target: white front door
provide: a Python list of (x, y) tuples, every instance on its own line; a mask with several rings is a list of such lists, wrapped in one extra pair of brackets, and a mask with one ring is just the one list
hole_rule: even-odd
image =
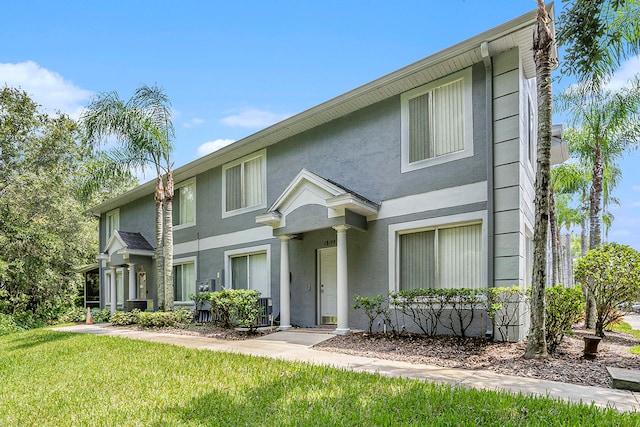
[(318, 281), (319, 303), (319, 324), (337, 324), (337, 249), (333, 247), (318, 250)]

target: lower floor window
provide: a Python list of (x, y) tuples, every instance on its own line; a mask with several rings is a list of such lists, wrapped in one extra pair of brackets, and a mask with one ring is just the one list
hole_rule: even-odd
[(455, 227), (441, 228), (406, 233), (399, 236), (399, 268), (400, 290), (408, 290), (422, 288), (480, 288), (483, 281), (482, 254), (482, 224), (473, 224)]
[(233, 256), (231, 259), (231, 287), (234, 289), (248, 289), (260, 291), (261, 297), (270, 297), (270, 289), (267, 264), (267, 253), (264, 252)]
[(175, 302), (191, 302), (191, 295), (195, 295), (196, 291), (195, 268), (193, 261), (188, 263), (185, 263), (174, 265), (174, 298)]

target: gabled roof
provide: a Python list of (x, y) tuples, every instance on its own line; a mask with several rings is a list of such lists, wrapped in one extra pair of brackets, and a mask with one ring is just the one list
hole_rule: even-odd
[(287, 215), (303, 205), (319, 205), (327, 208), (327, 217), (345, 216), (345, 208), (365, 217), (376, 214), (379, 207), (379, 203), (374, 202), (341, 185), (326, 179), (305, 169), (302, 169), (265, 213), (256, 216), (256, 222), (277, 228), (285, 225)]
[(104, 253), (101, 254), (102, 258), (110, 258), (110, 256), (116, 253), (124, 255), (126, 257), (129, 255), (133, 255), (154, 256), (154, 247), (148, 242), (144, 236), (137, 232), (118, 231), (120, 230), (114, 232), (114, 233), (107, 243)]
[(118, 234), (128, 249), (133, 250), (149, 250), (153, 251), (154, 249), (150, 243), (139, 232), (135, 232), (117, 231), (116, 233)]
[[(526, 78), (535, 77), (535, 66), (532, 54), (527, 54), (532, 49), (532, 34), (536, 21), (536, 10), (528, 13), (432, 55), (284, 120), (179, 168), (174, 171), (175, 182), (180, 182), (212, 168), (216, 167), (356, 111), (430, 82), (483, 61), (484, 55), (494, 55), (518, 47), (525, 53), (520, 56)], [(154, 192), (155, 179), (108, 201), (90, 209), (93, 214), (100, 214)], [(553, 22), (555, 18), (554, 4), (550, 3), (546, 7)]]

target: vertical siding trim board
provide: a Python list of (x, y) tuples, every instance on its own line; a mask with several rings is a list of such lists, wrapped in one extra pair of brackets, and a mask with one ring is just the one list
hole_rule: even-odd
[(493, 174), (494, 164), (494, 144), (493, 121), (493, 87), (494, 83), (493, 72), (493, 61), (489, 53), (488, 45), (485, 41), (481, 46), (481, 50), (485, 67), (485, 76), (486, 92), (485, 96), (486, 110), (487, 172), (487, 219), (486, 223), (487, 249), (486, 253), (487, 259), (487, 286), (494, 286), (494, 235), (495, 231), (494, 212), (494, 196), (493, 192), (494, 184), (494, 178)]
[[(520, 209), (520, 171), (518, 165), (520, 157), (519, 95), (520, 89), (520, 59), (519, 50), (514, 49), (497, 56), (493, 62), (492, 79), (494, 84), (492, 97), (493, 115), (493, 122), (496, 132), (493, 136), (495, 145), (493, 154), (500, 156), (501, 161), (497, 162), (493, 158), (492, 173), (494, 180), (492, 193), (494, 198), (493, 213), (494, 220), (498, 217), (509, 224), (508, 231), (512, 232), (516, 231), (516, 237), (509, 233), (510, 239), (504, 234), (507, 230), (496, 225), (492, 231), (494, 243), (509, 241), (508, 247), (494, 248), (493, 260), (494, 274), (493, 280), (496, 287), (502, 285), (507, 281), (516, 284), (520, 284), (519, 256), (519, 245), (513, 243), (513, 237), (520, 241), (519, 229), (522, 221)], [(517, 153), (509, 153), (508, 150), (515, 150)], [(516, 140), (516, 144), (506, 142)]]

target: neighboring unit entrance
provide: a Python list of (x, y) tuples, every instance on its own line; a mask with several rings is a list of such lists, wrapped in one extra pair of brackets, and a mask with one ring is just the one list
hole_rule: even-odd
[(318, 282), (319, 304), (319, 323), (324, 325), (337, 324), (337, 250), (335, 247), (318, 249), (317, 261), (318, 263)]

